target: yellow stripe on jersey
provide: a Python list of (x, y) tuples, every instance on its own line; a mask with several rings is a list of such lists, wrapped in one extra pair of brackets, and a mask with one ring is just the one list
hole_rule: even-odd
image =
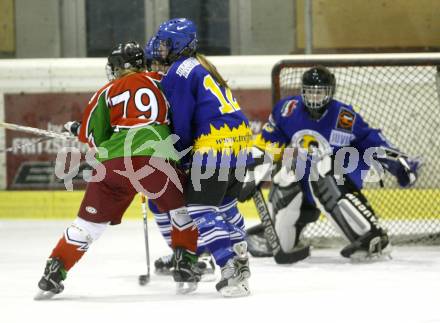
[(238, 156), (239, 152), (245, 151), (246, 153), (250, 152), (252, 145), (252, 133), (247, 124), (244, 121), (238, 128), (231, 128), (227, 125), (226, 125), (217, 130), (213, 125), (210, 125), (210, 133), (202, 135), (196, 139), (193, 149), (194, 152), (203, 153), (214, 153), (215, 155), (220, 152), (228, 154), (234, 154), (234, 156)]
[(281, 144), (277, 142), (274, 142), (266, 141), (261, 134), (258, 134), (256, 138), (255, 139), (254, 146), (266, 152), (271, 155), (275, 162), (279, 161), (283, 155), (284, 149), (286, 146), (285, 144)]

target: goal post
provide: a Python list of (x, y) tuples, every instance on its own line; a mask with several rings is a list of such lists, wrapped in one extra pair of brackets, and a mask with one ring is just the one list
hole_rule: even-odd
[[(408, 189), (399, 188), (394, 177), (387, 173), (383, 180), (384, 187), (380, 187), (379, 183), (366, 183), (363, 190), (381, 220), (382, 225), (387, 228), (394, 244), (414, 243), (433, 244), (440, 244), (440, 80), (439, 76), (440, 54), (426, 54), (378, 54), (356, 55), (320, 55), (302, 56), (278, 62), (272, 69), (272, 92), (273, 104), (286, 95), (300, 95), (301, 77), (305, 70), (315, 65), (323, 65), (329, 68), (336, 78), (336, 86), (335, 99), (353, 106), (372, 127), (381, 129), (389, 141), (404, 152), (422, 158), (423, 164), (416, 185)], [(339, 235), (322, 215), (320, 220), (309, 226), (304, 233), (305, 239), (312, 239), (313, 244), (328, 244), (339, 240)]]

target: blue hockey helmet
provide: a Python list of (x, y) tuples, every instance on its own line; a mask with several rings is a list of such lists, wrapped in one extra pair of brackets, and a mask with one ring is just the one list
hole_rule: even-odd
[(181, 56), (183, 55), (190, 56), (194, 54), (197, 48), (197, 36), (196, 25), (192, 21), (185, 18), (175, 18), (161, 24), (155, 36), (156, 39), (153, 42), (153, 58), (161, 62), (171, 63)]
[(150, 70), (151, 70), (151, 68), (153, 60), (153, 45), (156, 38), (155, 36), (154, 36), (150, 38), (150, 39), (147, 43), (144, 48), (144, 51), (147, 69)]

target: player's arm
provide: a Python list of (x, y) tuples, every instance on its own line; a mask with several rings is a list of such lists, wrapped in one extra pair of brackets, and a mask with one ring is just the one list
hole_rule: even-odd
[(392, 146), (382, 133), (381, 130), (372, 128), (362, 118), (358, 113), (356, 117), (354, 132), (356, 139), (352, 144), (362, 152), (369, 148), (375, 147), (377, 149), (376, 154), (377, 161), (390, 173), (395, 176), (400, 186), (405, 187), (413, 185), (417, 179), (417, 171), (421, 164), (419, 160), (410, 157), (396, 148)]
[(85, 143), (88, 143), (90, 147), (97, 147), (104, 141), (109, 139), (113, 132), (110, 121), (110, 111), (107, 104), (107, 98), (108, 88), (99, 91), (92, 97), (84, 113), (78, 136), (79, 140)]

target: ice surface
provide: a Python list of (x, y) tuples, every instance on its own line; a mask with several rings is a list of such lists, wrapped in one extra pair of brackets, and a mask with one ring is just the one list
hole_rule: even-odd
[[(340, 257), (337, 249), (317, 249), (312, 251), (312, 257), (301, 263), (288, 266), (276, 265), (271, 258), (251, 259), (252, 276), (250, 282), (252, 293), (251, 297), (236, 299), (224, 299), (215, 291), (214, 282), (201, 283), (196, 293), (189, 295), (176, 295), (174, 282), (168, 277), (152, 275), (150, 283), (143, 287), (138, 285), (138, 275), (143, 274), (146, 269), (142, 222), (138, 221), (127, 221), (117, 227), (110, 227), (71, 271), (65, 283), (65, 291), (50, 301), (34, 301), (33, 297), (37, 290), (37, 283), (42, 273), (46, 258), (69, 222), (61, 221), (0, 221), (0, 322), (45, 322), (49, 323), (128, 322), (250, 322), (291, 323), (314, 322), (324, 323), (339, 322), (388, 322), (429, 323), (440, 322), (440, 247), (397, 247), (393, 253), (393, 261), (365, 264), (354, 264)], [(154, 259), (169, 252), (155, 225), (150, 221), (150, 243), (152, 264)]]

